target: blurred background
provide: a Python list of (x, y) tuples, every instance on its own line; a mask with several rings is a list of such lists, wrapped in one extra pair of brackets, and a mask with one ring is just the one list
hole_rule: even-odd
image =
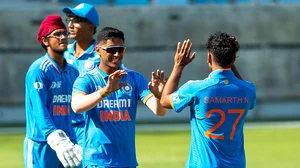
[[(27, 69), (33, 61), (44, 54), (42, 47), (36, 41), (37, 32), (40, 22), (49, 14), (57, 13), (66, 18), (65, 14), (60, 10), (65, 6), (74, 7), (82, 2), (90, 3), (96, 7), (100, 16), (100, 24), (98, 31), (103, 27), (108, 26), (116, 27), (125, 33), (127, 50), (123, 61), (126, 66), (142, 73), (146, 78), (150, 79), (152, 71), (159, 69), (164, 70), (168, 76), (171, 71), (177, 42), (190, 38), (193, 43), (193, 51), (197, 52), (195, 60), (185, 70), (180, 83), (181, 84), (191, 79), (204, 79), (210, 72), (206, 63), (206, 51), (203, 47), (209, 35), (217, 31), (222, 31), (236, 36), (241, 46), (236, 62), (236, 66), (245, 80), (253, 81), (257, 89), (257, 107), (248, 113), (246, 127), (246, 139), (246, 148), (249, 152), (248, 167), (299, 167), (300, 148), (297, 144), (300, 139), (300, 109), (300, 65), (300, 14), (300, 0), (85, 0), (1, 0), (0, 7), (0, 109), (0, 134), (0, 142), (7, 143), (7, 139), (11, 138), (11, 144), (6, 146), (8, 151), (14, 151), (11, 155), (18, 156), (19, 162), (12, 161), (5, 164), (0, 162), (0, 167), (22, 167), (22, 143), (24, 135), (25, 118), (24, 113), (24, 80)], [(137, 116), (138, 129), (137, 142), (138, 158), (140, 152), (140, 167), (160, 167), (160, 163), (168, 162), (163, 167), (183, 167), (188, 154), (189, 142), (189, 108), (185, 109), (182, 113), (169, 112), (166, 117), (157, 117), (140, 103)], [(172, 148), (179, 146), (174, 140), (181, 139), (182, 155), (173, 158), (167, 153), (170, 157), (153, 161), (152, 158), (158, 158), (157, 153), (151, 154), (148, 149), (141, 151), (144, 147), (150, 146), (157, 147), (159, 142), (158, 137), (166, 137), (170, 136), (172, 143), (167, 143), (171, 140), (166, 138), (166, 144), (160, 144), (166, 148), (166, 152), (181, 153)], [(10, 158), (4, 149), (0, 149), (0, 157)], [(17, 136), (3, 136), (11, 133)], [(247, 136), (257, 138), (247, 140)], [(259, 155), (263, 151), (267, 152), (263, 156)], [(159, 130), (163, 132), (154, 137)], [(294, 152), (283, 153), (289, 149)], [(158, 141), (150, 141), (152, 138)], [(151, 137), (146, 132), (150, 132)]]

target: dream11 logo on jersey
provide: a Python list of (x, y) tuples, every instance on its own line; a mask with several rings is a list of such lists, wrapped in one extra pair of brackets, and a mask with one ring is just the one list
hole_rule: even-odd
[[(115, 99), (110, 99), (104, 98), (106, 99), (102, 99), (97, 105), (96, 108), (101, 110), (99, 112), (101, 122), (114, 121), (131, 121), (131, 118), (128, 109), (129, 108), (133, 105), (131, 105), (131, 100), (130, 98), (124, 99), (126, 98), (121, 99), (113, 100)], [(131, 94), (132, 89), (130, 89), (131, 87), (127, 85), (126, 84), (126, 88), (122, 88), (122, 90), (126, 90), (126, 94)], [(99, 86), (96, 88), (99, 90), (102, 88)], [(111, 110), (113, 109), (119, 109), (117, 110)]]
[(52, 103), (55, 104), (59, 104), (61, 103), (65, 105), (53, 105), (53, 116), (65, 116), (69, 114), (69, 106), (64, 104), (70, 104), (71, 100), (71, 95), (55, 95), (54, 94)]

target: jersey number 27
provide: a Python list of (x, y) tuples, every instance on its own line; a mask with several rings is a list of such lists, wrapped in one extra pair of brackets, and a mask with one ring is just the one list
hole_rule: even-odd
[[(226, 119), (226, 116), (224, 111), (220, 109), (210, 109), (206, 115), (206, 118), (210, 118), (211, 114), (214, 113), (219, 113), (221, 117), (220, 121), (214, 126), (205, 132), (205, 136), (209, 138), (218, 139), (224, 140), (224, 135), (221, 135), (223, 136), (213, 134), (212, 132), (219, 128), (223, 124)], [(232, 140), (234, 136), (236, 128), (236, 127), (238, 123), (245, 111), (244, 109), (228, 109), (228, 113), (231, 114), (239, 114), (234, 123), (232, 127), (231, 133), (230, 136), (230, 140)]]

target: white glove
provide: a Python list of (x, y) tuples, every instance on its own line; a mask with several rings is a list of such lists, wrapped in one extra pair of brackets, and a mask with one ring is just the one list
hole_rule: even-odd
[(47, 142), (50, 146), (56, 153), (58, 158), (65, 168), (66, 167), (73, 167), (78, 166), (81, 164), (82, 158), (82, 147), (76, 144), (74, 145), (67, 136), (64, 131), (63, 131), (59, 129), (51, 133), (47, 138)]

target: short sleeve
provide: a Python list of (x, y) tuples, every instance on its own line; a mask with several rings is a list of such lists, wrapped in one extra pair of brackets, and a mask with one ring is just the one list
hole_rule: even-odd
[(148, 82), (145, 77), (141, 74), (137, 73), (136, 75), (137, 87), (138, 95), (138, 99), (144, 102), (144, 103), (153, 95), (149, 89), (148, 88)]
[(76, 78), (75, 83), (74, 81), (72, 95), (79, 93), (83, 93), (88, 94), (91, 92), (90, 89), (89, 84), (90, 86), (90, 79), (87, 74), (83, 74)]
[(249, 109), (251, 110), (255, 108), (256, 104), (256, 100), (255, 98)]
[(253, 83), (253, 87), (254, 97), (252, 103), (249, 109), (251, 110), (255, 108), (256, 106), (256, 90), (254, 86), (254, 85)]
[(176, 91), (171, 95), (171, 99), (173, 107), (176, 112), (181, 112), (185, 107), (190, 106), (193, 100), (193, 95), (190, 89), (189, 83), (188, 82), (183, 85)]

